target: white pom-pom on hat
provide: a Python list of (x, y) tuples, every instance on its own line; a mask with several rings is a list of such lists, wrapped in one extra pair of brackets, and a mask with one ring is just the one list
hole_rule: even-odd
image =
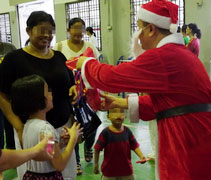
[(178, 28), (178, 25), (176, 24), (171, 23), (170, 26), (169, 30), (170, 30), (171, 33), (176, 33)]

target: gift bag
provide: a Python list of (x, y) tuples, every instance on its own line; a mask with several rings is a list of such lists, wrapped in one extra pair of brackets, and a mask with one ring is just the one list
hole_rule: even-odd
[[(84, 53), (79, 56), (67, 61), (66, 62), (67, 67), (71, 70), (74, 70), (75, 72), (75, 77), (77, 93), (79, 94), (82, 93), (86, 96), (86, 101), (93, 110), (96, 111), (100, 109), (101, 100), (100, 96), (100, 92), (99, 89), (86, 89), (83, 83), (83, 80), (82, 80), (80, 71), (75, 70), (77, 62), (79, 57), (82, 56), (90, 57), (94, 57), (94, 54), (91, 48), (89, 46), (84, 52)], [(81, 96), (80, 94), (79, 98)]]
[[(82, 141), (89, 137), (93, 132), (95, 132), (101, 123), (101, 121), (94, 110), (90, 106), (87, 101), (87, 94), (85, 93), (90, 90), (86, 90), (84, 87), (81, 77), (80, 71), (79, 71), (75, 73), (76, 86), (77, 84), (76, 88), (78, 95), (78, 99), (77, 103), (73, 106), (73, 110), (75, 114), (75, 118), (77, 122), (81, 124), (81, 127), (83, 127), (83, 130)], [(96, 96), (96, 93), (92, 92), (94, 93), (90, 96), (88, 96), (90, 98), (94, 95)], [(91, 99), (93, 100), (89, 99), (94, 103), (95, 98)]]
[(97, 115), (96, 112), (94, 112), (86, 102), (85, 96), (82, 96), (79, 100), (77, 104), (73, 106), (73, 109), (75, 114), (75, 118), (77, 122), (81, 124), (81, 127), (83, 127), (83, 130), (82, 141), (86, 139), (88, 137), (95, 131), (96, 131), (99, 126), (101, 123), (101, 121)]

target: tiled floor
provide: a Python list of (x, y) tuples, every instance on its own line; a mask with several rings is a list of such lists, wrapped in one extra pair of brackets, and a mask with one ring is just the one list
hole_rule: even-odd
[[(129, 127), (133, 132), (137, 140), (140, 144), (140, 147), (145, 156), (150, 153), (151, 147), (149, 137), (148, 127), (148, 123), (143, 121), (141, 121), (137, 124), (131, 124), (127, 118), (125, 121), (125, 125)], [(155, 179), (154, 170), (154, 161), (151, 161), (144, 164), (135, 164), (138, 159), (138, 158), (134, 152), (132, 152), (132, 162), (136, 179), (137, 180), (153, 180)], [(77, 180), (99, 180), (101, 179), (101, 175), (95, 175), (93, 172), (93, 160), (91, 163), (87, 163), (84, 159), (83, 146), (83, 144), (80, 144), (80, 148), (81, 162), (83, 170), (83, 174), (79, 176), (77, 176)], [(99, 112), (101, 113), (98, 113), (103, 123), (102, 124), (98, 129), (97, 135), (95, 136), (98, 136), (102, 129), (110, 124), (106, 117), (106, 113)], [(17, 178), (16, 169), (11, 169), (13, 170), (6, 171), (4, 172), (5, 180), (16, 180)], [(103, 151), (100, 156), (100, 164), (102, 161), (103, 155)]]

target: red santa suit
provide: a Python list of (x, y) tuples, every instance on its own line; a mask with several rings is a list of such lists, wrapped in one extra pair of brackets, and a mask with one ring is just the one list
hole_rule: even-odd
[[(151, 120), (156, 118), (155, 113), (174, 107), (195, 104), (211, 103), (211, 85), (209, 77), (203, 65), (200, 60), (183, 45), (183, 37), (179, 34), (171, 34), (160, 41), (156, 48), (148, 50), (132, 62), (124, 63), (115, 66), (99, 63), (89, 57), (82, 66), (82, 78), (87, 88), (98, 88), (113, 93), (124, 92), (144, 92), (150, 95), (137, 97), (133, 96), (128, 98), (129, 109), (135, 115), (143, 120)], [(165, 118), (158, 121), (159, 145), (159, 171), (161, 180), (211, 180), (211, 112), (200, 112), (196, 113), (191, 113), (173, 117)]]

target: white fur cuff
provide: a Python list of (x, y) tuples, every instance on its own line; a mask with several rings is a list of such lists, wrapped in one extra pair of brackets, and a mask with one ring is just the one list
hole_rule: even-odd
[(138, 94), (129, 94), (128, 97), (128, 106), (129, 114), (130, 122), (134, 123), (138, 123), (139, 121), (139, 99)]

